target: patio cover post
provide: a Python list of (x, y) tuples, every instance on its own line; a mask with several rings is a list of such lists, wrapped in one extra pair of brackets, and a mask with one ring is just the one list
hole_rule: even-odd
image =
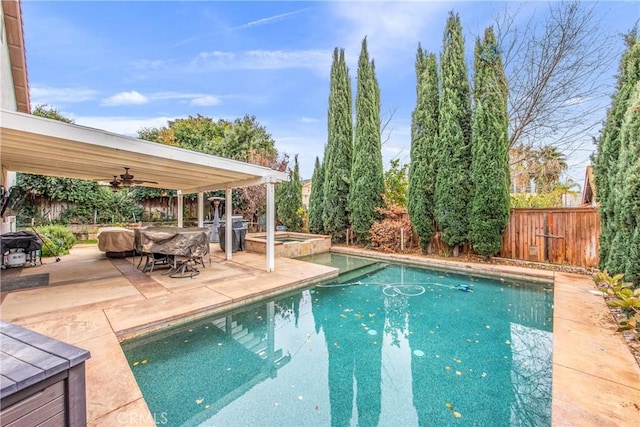
[(233, 208), (232, 203), (232, 189), (228, 187), (225, 191), (225, 248), (226, 260), (232, 260), (232, 251), (233, 245), (232, 234), (233, 230), (232, 215)]
[(177, 222), (177, 226), (179, 227), (183, 227), (183, 195), (181, 190), (177, 190), (177, 216), (178, 214)]
[(204, 194), (203, 192), (199, 192), (197, 193), (198, 199), (198, 227), (203, 227), (204, 225)]
[(266, 268), (267, 272), (271, 272), (275, 270), (275, 233), (274, 229), (275, 225), (275, 204), (274, 183), (269, 181), (266, 185), (267, 206), (266, 219), (266, 233), (267, 237), (266, 248)]

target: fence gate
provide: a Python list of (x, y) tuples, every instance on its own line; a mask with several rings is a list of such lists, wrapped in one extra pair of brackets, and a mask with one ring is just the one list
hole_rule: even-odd
[(579, 266), (584, 267), (597, 267), (599, 250), (599, 239), (601, 227), (599, 214), (596, 207), (582, 208), (524, 209), (512, 209), (508, 226), (504, 234), (500, 256), (507, 258), (539, 262), (546, 262)]

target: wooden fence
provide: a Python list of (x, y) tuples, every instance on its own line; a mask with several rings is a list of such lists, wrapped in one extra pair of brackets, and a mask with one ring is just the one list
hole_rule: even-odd
[[(571, 265), (590, 268), (597, 267), (599, 251), (599, 239), (601, 227), (598, 211), (595, 207), (577, 208), (512, 209), (508, 226), (503, 236), (500, 257), (529, 261)], [(143, 209), (143, 221), (153, 221), (174, 220), (177, 215), (176, 198), (166, 198), (149, 199), (140, 204)], [(40, 201), (43, 214), (49, 220), (58, 219), (61, 212), (73, 204)], [(184, 199), (184, 219), (197, 219), (197, 200)], [(432, 240), (432, 247), (436, 253), (443, 254), (442, 248), (446, 247), (436, 234)], [(418, 237), (414, 232), (413, 239), (405, 239), (405, 248), (417, 245)], [(410, 219), (406, 213), (397, 215), (401, 219)], [(209, 214), (206, 208), (205, 215)]]
[(571, 265), (585, 267), (597, 267), (599, 252), (599, 238), (601, 229), (600, 218), (596, 207), (582, 208), (519, 209), (512, 209), (508, 226), (503, 236), (503, 240), (500, 256), (513, 259)]

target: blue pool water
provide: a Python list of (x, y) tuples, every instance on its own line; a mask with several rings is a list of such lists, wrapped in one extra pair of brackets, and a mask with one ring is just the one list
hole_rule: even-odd
[(367, 260), (353, 261), (332, 254), (333, 264), (357, 265), (369, 273), (360, 277), (361, 269), (342, 275), (342, 282), (330, 283), (248, 308), (200, 320), (122, 344), (123, 348), (149, 408), (159, 425), (254, 426), (377, 426), (549, 426), (551, 408), (552, 293), (549, 286), (481, 279), (400, 265), (380, 265)]

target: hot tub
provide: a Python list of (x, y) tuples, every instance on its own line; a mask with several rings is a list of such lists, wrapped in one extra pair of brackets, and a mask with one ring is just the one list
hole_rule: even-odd
[[(275, 256), (293, 258), (330, 251), (331, 245), (331, 237), (327, 235), (323, 235), (291, 232), (275, 232)], [(249, 233), (245, 239), (245, 250), (250, 252), (266, 254), (266, 233)]]

